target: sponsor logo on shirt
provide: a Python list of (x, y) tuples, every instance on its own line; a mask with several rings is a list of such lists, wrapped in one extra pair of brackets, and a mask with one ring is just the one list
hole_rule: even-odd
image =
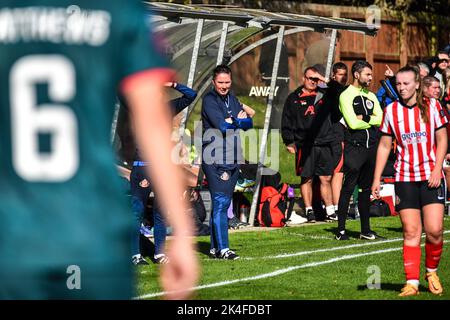
[(420, 131), (418, 132), (404, 133), (401, 135), (402, 141), (406, 143), (407, 144), (422, 143), (426, 143), (427, 141), (427, 135), (426, 131)]
[(313, 105), (312, 105), (308, 107), (304, 114), (305, 116), (309, 114), (314, 115), (315, 115), (315, 109)]

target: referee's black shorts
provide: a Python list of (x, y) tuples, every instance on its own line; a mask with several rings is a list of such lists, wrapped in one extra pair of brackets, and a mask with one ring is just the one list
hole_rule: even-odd
[(299, 148), (296, 154), (296, 174), (304, 178), (310, 178), (314, 176), (329, 176), (333, 174), (334, 167), (333, 166), (333, 154), (331, 145), (323, 145), (319, 146), (303, 146)]
[(434, 203), (445, 204), (446, 188), (444, 179), (443, 178), (440, 185), (436, 188), (432, 188), (428, 187), (428, 181), (412, 182), (395, 182), (395, 186), (396, 204), (395, 202), (396, 212), (404, 209), (416, 209), (420, 210), (423, 206)]

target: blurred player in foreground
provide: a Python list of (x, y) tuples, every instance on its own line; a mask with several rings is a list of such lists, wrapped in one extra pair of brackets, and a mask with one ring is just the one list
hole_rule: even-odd
[(122, 192), (114, 165), (114, 155), (110, 146), (110, 130), (117, 88), (125, 95), (130, 107), (134, 129), (143, 159), (152, 163), (149, 169), (162, 206), (174, 231), (174, 236), (167, 251), (171, 261), (161, 268), (161, 281), (167, 298), (184, 299), (190, 296), (187, 290), (196, 284), (198, 268), (192, 239), (193, 227), (186, 212), (186, 204), (180, 200), (184, 189), (180, 172), (170, 159), (171, 117), (162, 86), (174, 76), (154, 47), (143, 9), (138, 1), (47, 1), (1, 1), (0, 20), (4, 28), (0, 36), (1, 115), (0, 120), (0, 227), (0, 299), (125, 299), (134, 296), (132, 266), (130, 262), (131, 219), (128, 206)]

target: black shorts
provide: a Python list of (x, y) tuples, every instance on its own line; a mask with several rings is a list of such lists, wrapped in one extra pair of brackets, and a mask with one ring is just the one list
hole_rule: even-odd
[(296, 156), (296, 174), (304, 178), (310, 178), (314, 176), (328, 176), (332, 175), (333, 171), (333, 158), (332, 149), (331, 145), (325, 145), (323, 146), (302, 146), (300, 149), (299, 147)]
[(420, 209), (424, 206), (430, 204), (436, 203), (445, 204), (446, 188), (444, 180), (442, 179), (440, 186), (436, 188), (428, 188), (428, 181), (414, 182), (395, 182), (395, 186), (396, 202), (395, 206), (397, 211), (405, 209)]
[(333, 173), (338, 173), (343, 172), (344, 156), (344, 144), (342, 141), (341, 143), (337, 143), (332, 145), (333, 165), (334, 170)]

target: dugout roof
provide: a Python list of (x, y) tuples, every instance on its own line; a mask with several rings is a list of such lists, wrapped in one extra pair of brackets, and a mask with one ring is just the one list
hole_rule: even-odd
[(375, 35), (378, 29), (364, 22), (341, 18), (319, 17), (319, 16), (295, 14), (289, 13), (270, 12), (260, 9), (248, 9), (232, 6), (185, 5), (154, 2), (152, 3), (147, 3), (148, 8), (156, 15), (164, 17), (169, 21), (180, 21), (185, 18), (210, 20), (217, 21), (229, 21), (244, 26), (254, 26), (258, 25), (263, 28), (282, 25), (287, 26), (301, 26), (314, 28), (317, 32), (326, 29), (336, 29), (362, 32), (368, 35)]

